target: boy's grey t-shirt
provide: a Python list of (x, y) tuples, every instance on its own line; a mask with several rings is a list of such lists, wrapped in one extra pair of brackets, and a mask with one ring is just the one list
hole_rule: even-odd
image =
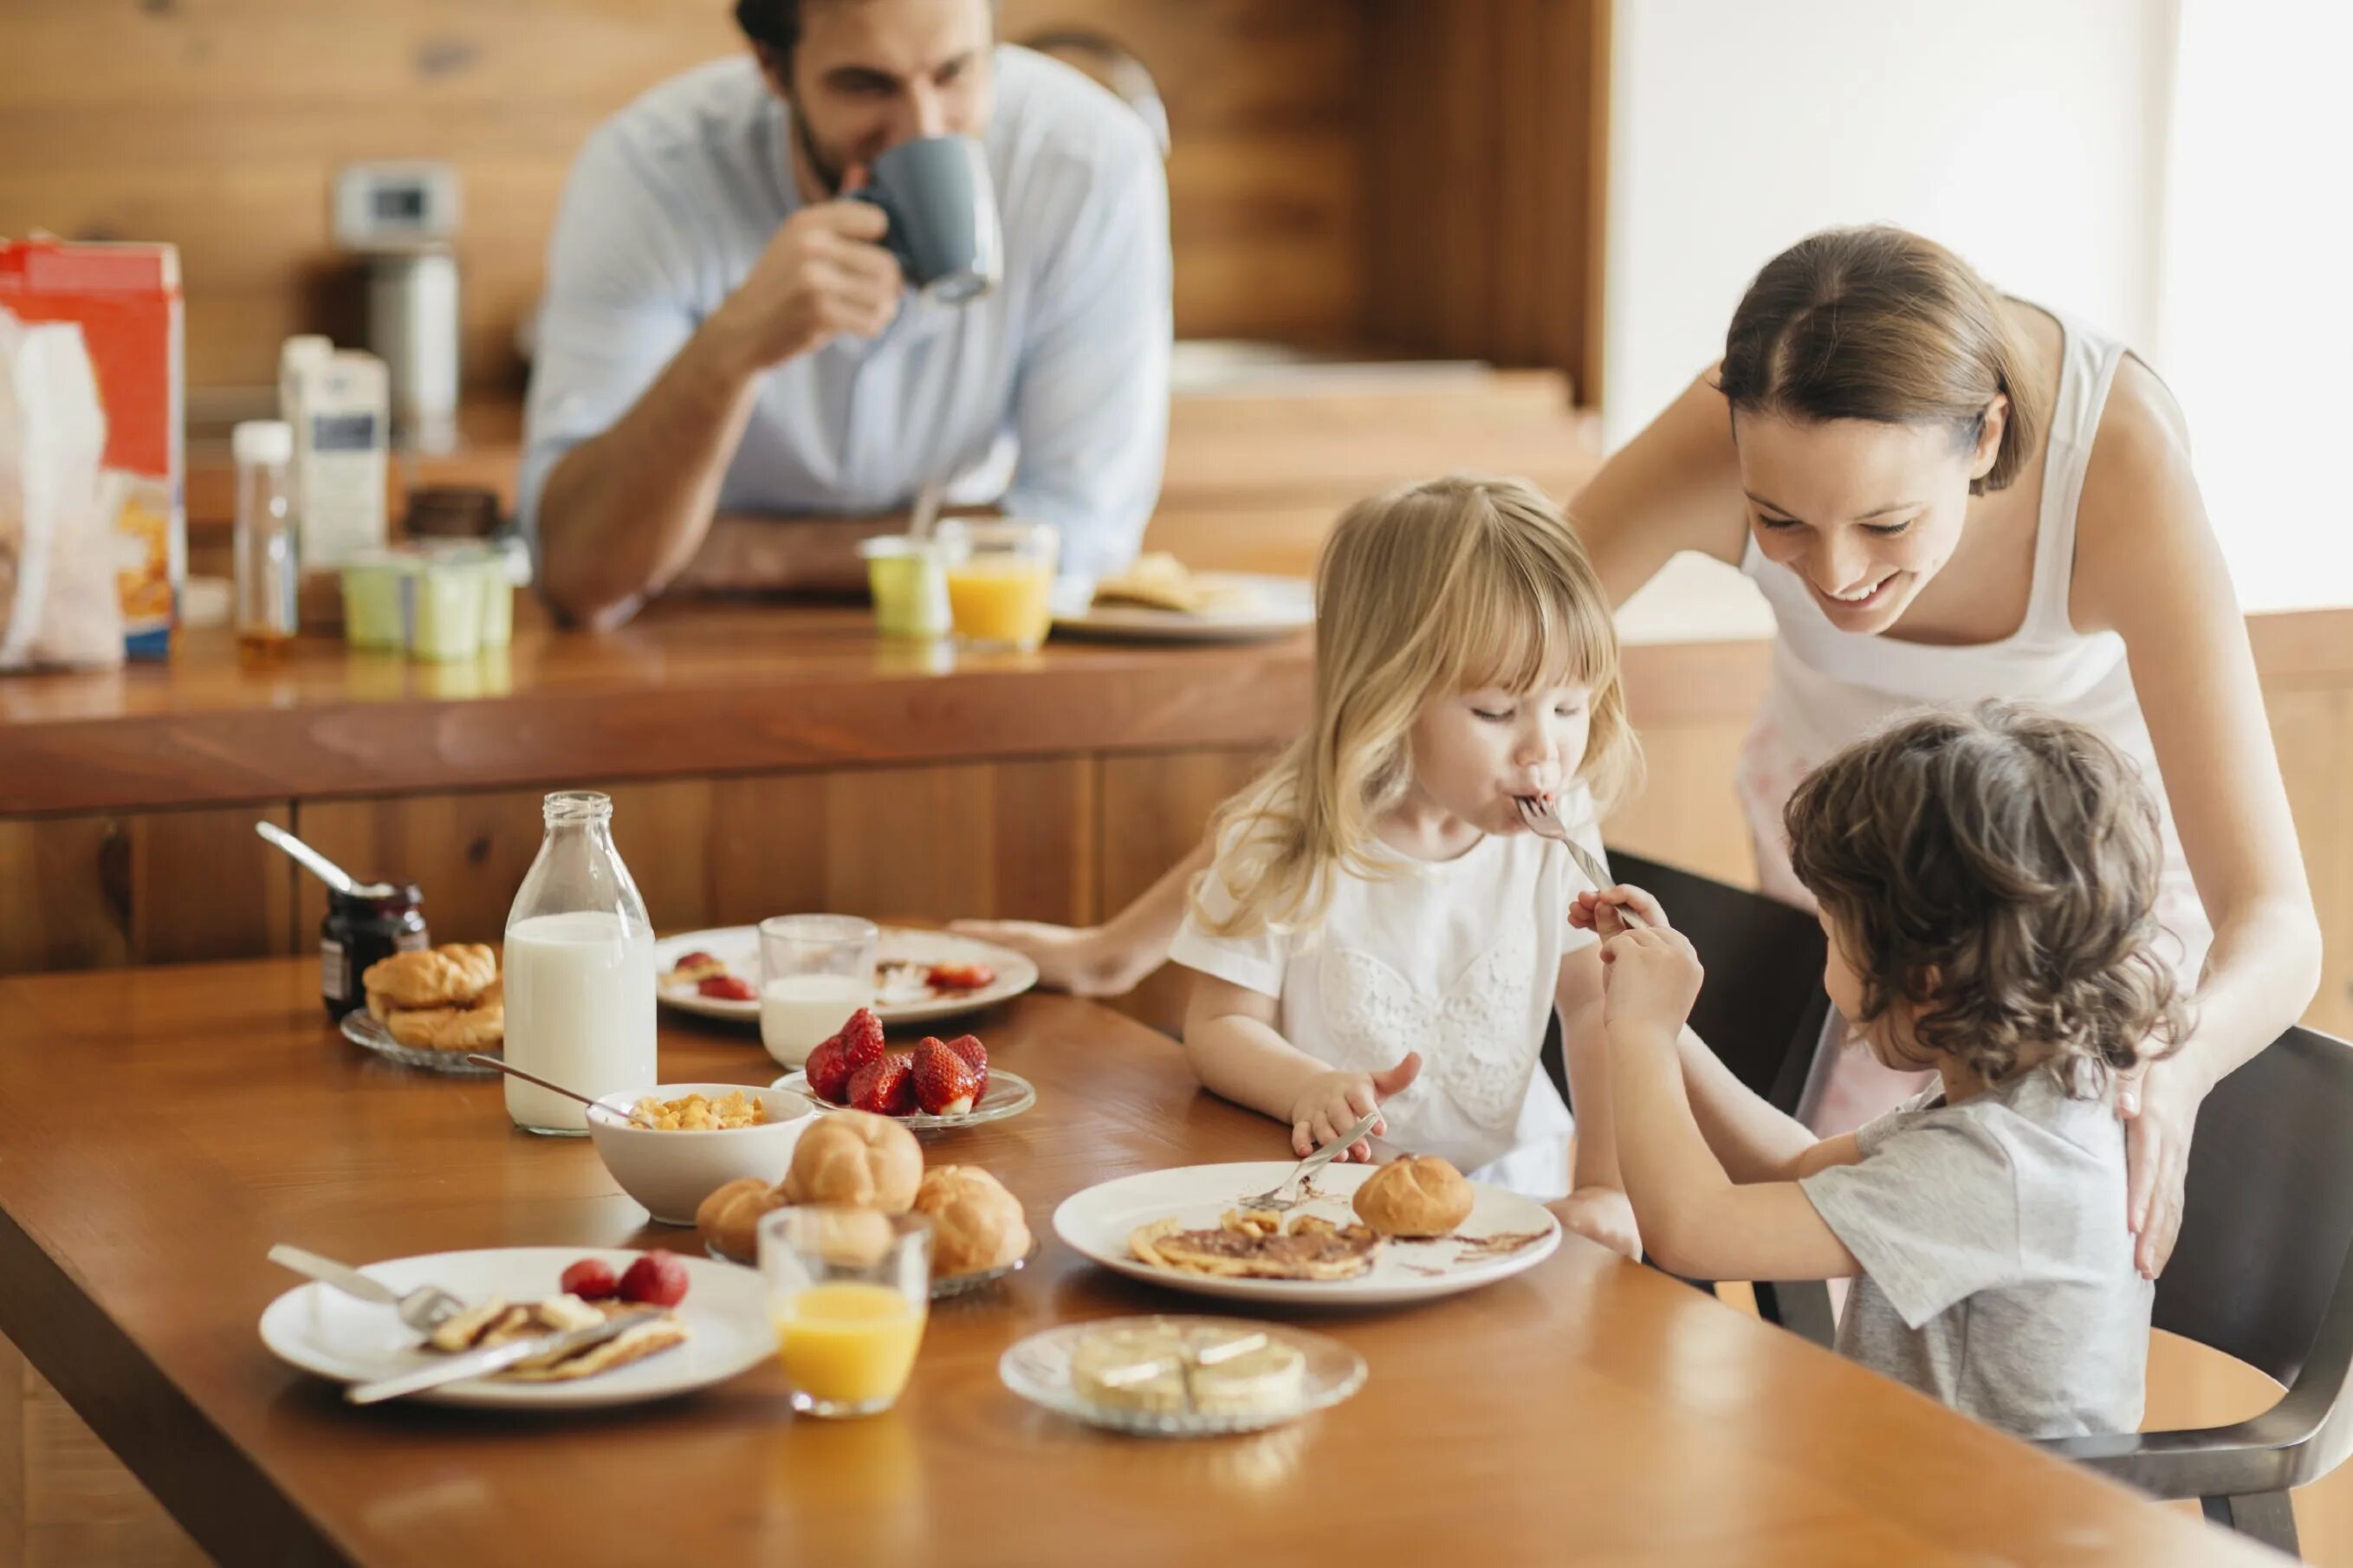
[(1862, 1161), (1819, 1172), (1799, 1183), (1810, 1202), (1864, 1270), (1850, 1290), (1836, 1340), (1840, 1352), (1996, 1426), (2025, 1437), (2137, 1431), (2141, 1419), (2153, 1287), (2137, 1272), (2126, 1219), (2124, 1130), (2106, 1100), (2072, 1100), (2052, 1071), (2036, 1069), (1952, 1106), (1936, 1089), (1864, 1126), (1857, 1135)]

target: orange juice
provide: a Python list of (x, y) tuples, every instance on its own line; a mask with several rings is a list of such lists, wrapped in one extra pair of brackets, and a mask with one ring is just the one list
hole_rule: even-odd
[(924, 1327), (926, 1309), (892, 1287), (857, 1281), (833, 1281), (814, 1285), (794, 1296), (775, 1319), (783, 1368), (793, 1385), (820, 1407), (834, 1406), (854, 1411), (879, 1409), (893, 1402), (908, 1380)]
[(954, 628), (960, 638), (969, 642), (1032, 649), (1044, 640), (1051, 621), (1050, 595), (1053, 569), (1050, 560), (1008, 554), (979, 554), (949, 566), (946, 584)]

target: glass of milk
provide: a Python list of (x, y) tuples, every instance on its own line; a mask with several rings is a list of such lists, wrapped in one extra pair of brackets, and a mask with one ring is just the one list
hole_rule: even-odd
[[(543, 842), (516, 896), (505, 929), (505, 1060), (592, 1098), (651, 1089), (657, 1082), (654, 939), (643, 901), (610, 838), (610, 797), (591, 792), (560, 792), (545, 796)], [(583, 1106), (512, 1077), (505, 1079), (505, 1100), (513, 1123), (530, 1132), (559, 1136), (586, 1135)]]
[(873, 922), (858, 917), (808, 914), (771, 917), (759, 924), (763, 981), (760, 999), (761, 1039), (772, 1057), (786, 1068), (799, 1068), (816, 1046), (838, 1032), (855, 1011), (874, 1004), (879, 931)]

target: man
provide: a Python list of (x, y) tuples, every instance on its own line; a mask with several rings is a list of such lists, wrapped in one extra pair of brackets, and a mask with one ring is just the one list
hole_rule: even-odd
[[(668, 586), (842, 590), (863, 584), (859, 542), (903, 527), (905, 510), (927, 479), (944, 479), (950, 503), (998, 500), (1006, 512), (1059, 527), (1065, 578), (1105, 575), (1131, 560), (1159, 488), (1166, 437), (1170, 287), (1165, 178), (1152, 134), (1129, 109), (1072, 68), (996, 41), (991, 0), (737, 0), (751, 56), (706, 65), (658, 87), (594, 132), (573, 171), (553, 239), (526, 426), (520, 511), (534, 541), (542, 591), (559, 612), (590, 626), (616, 626)], [(913, 294), (887, 248), (881, 209), (845, 198), (881, 152), (903, 141), (943, 133), (981, 138), (1001, 214), (1004, 276), (995, 290), (961, 307)]]

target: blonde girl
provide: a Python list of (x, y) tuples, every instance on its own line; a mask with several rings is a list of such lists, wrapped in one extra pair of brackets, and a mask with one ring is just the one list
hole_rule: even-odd
[[(1566, 918), (1584, 882), (1563, 848), (1524, 829), (1515, 799), (1558, 794), (1563, 817), (1598, 856), (1596, 817), (1635, 767), (1613, 626), (1599, 580), (1557, 507), (1520, 481), (1448, 477), (1357, 503), (1338, 521), (1319, 564), (1315, 704), (1307, 730), (1264, 777), (1221, 809), (1213, 832), (1219, 853), (1195, 889), (1171, 956), (1194, 973), (1183, 1037), (1190, 1064), (1206, 1088), (1286, 1123), (1296, 1153), (1320, 1147), (1378, 1108), (1377, 1132), (1412, 1152), (1443, 1155), (1466, 1173), (1551, 1203), (1577, 1227), (1631, 1250), (1631, 1215), (1617, 1187), (1599, 1036), (1601, 987), (1598, 947)], [(1573, 1091), (1587, 1128), (1570, 1171), (1571, 1118), (1538, 1065), (1548, 1014), (1562, 1013)]]

